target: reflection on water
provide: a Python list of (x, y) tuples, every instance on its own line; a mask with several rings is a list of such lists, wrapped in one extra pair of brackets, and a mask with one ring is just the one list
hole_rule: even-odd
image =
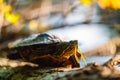
[(71, 27), (67, 27), (59, 29), (57, 29), (49, 31), (49, 33), (55, 34), (56, 35), (67, 40), (78, 40), (80, 45), (80, 47), (83, 53), (84, 52), (85, 52), (95, 48), (99, 46), (104, 44), (113, 37), (117, 36), (117, 32), (112, 29), (110, 29), (107, 25), (99, 24), (87, 24), (85, 25), (79, 25)]
[[(112, 58), (112, 56), (94, 56), (86, 58), (87, 64), (96, 62), (98, 64), (103, 64)], [(83, 61), (81, 60), (80, 62), (81, 68), (85, 66)]]

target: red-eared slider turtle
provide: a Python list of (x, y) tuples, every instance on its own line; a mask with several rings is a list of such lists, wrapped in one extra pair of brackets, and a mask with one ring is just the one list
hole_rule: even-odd
[(15, 45), (10, 50), (10, 54), (9, 52), (8, 58), (13, 59), (22, 59), (22, 60), (31, 62), (39, 64), (39, 66), (44, 67), (64, 67), (70, 65), (73, 67), (80, 67), (79, 61), (80, 62), (81, 55), (78, 51), (78, 41), (76, 40), (66, 41), (62, 40), (59, 38), (57, 36), (46, 33), (42, 33), (40, 34), (36, 34), (32, 35), (27, 38), (24, 39), (20, 42)]

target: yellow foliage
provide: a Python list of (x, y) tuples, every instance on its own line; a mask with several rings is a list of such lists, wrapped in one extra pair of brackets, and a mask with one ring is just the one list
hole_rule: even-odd
[(4, 8), (3, 10), (5, 3), (4, 5), (3, 0), (0, 0), (0, 15), (3, 11), (4, 13)]
[(87, 5), (88, 6), (92, 5), (92, 0), (80, 0), (80, 1), (83, 5)]
[(4, 14), (4, 18), (8, 21), (13, 24), (17, 23), (20, 19), (20, 15), (11, 13), (12, 9), (11, 5), (6, 4), (4, 1), (5, 0), (0, 0), (0, 12), (3, 12)]
[(91, 6), (93, 2), (98, 2), (98, 3), (100, 7), (100, 8), (105, 9), (107, 8), (112, 9), (116, 9), (114, 10), (120, 9), (120, 0), (80, 0), (80, 2), (84, 5)]
[(3, 4), (3, 0), (0, 0), (0, 4)]
[(98, 0), (98, 3), (101, 8), (104, 9), (108, 7), (110, 7), (110, 0)]
[(12, 11), (12, 7), (10, 5), (6, 5), (5, 7), (4, 5), (5, 12), (9, 12)]
[(120, 9), (120, 0), (98, 0), (98, 3), (101, 8), (104, 9), (108, 8), (118, 10), (116, 9)]
[(5, 5), (4, 16), (6, 20), (13, 24), (17, 23), (20, 19), (20, 15), (11, 13), (12, 9), (13, 8), (9, 5)]
[(120, 0), (111, 0), (111, 3), (112, 7), (110, 8), (116, 9), (120, 9)]
[(6, 20), (13, 24), (17, 23), (20, 19), (20, 15), (16, 14), (17, 15), (7, 12), (5, 12), (4, 15)]

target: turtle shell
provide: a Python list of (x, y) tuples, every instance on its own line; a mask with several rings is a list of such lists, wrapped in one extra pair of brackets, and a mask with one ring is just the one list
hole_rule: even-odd
[(46, 33), (42, 33), (40, 34), (34, 34), (26, 38), (14, 45), (14, 47), (27, 46), (39, 44), (50, 44), (60, 42), (65, 42), (65, 41), (54, 35)]
[(27, 38), (24, 39), (20, 42), (14, 45), (14, 47), (10, 49), (10, 54), (9, 52), (8, 58), (13, 59), (21, 59), (25, 61), (28, 61), (36, 63), (41, 65), (42, 66), (49, 66), (56, 67), (65, 66), (69, 64), (73, 64), (75, 63), (74, 67), (79, 67), (79, 62), (76, 62), (77, 59), (74, 57), (73, 57), (74, 59), (70, 58), (72, 59), (70, 62), (69, 58), (73, 55), (76, 55), (77, 54), (76, 49), (78, 47), (78, 43), (77, 40), (69, 41), (65, 41), (57, 37), (57, 36), (46, 33), (41, 33), (43, 34), (36, 34), (32, 35)]

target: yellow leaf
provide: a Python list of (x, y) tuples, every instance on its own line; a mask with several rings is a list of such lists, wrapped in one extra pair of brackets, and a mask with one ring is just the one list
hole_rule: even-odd
[(108, 8), (118, 10), (116, 9), (120, 9), (120, 0), (98, 0), (98, 3), (101, 8), (104, 9)]
[(9, 5), (6, 5), (5, 8), (5, 12), (10, 12), (12, 9), (13, 8)]
[(120, 9), (120, 0), (111, 0), (111, 4), (112, 8), (116, 10), (116, 9)]
[(0, 4), (3, 4), (4, 3), (3, 0), (0, 0)]
[(104, 9), (109, 7), (110, 8), (111, 7), (111, 3), (110, 0), (98, 0), (98, 3), (101, 8)]
[(0, 0), (0, 11), (3, 10), (5, 11), (3, 11), (5, 19), (11, 23), (14, 24), (18, 22), (20, 18), (20, 15), (16, 15), (11, 13), (12, 9), (11, 5), (7, 5), (4, 1), (5, 0)]
[(13, 24), (17, 23), (20, 19), (20, 15), (16, 15), (11, 13), (11, 15), (9, 12), (5, 12), (7, 13), (4, 13), (5, 19), (11, 23)]
[(91, 0), (80, 0), (81, 4), (89, 6), (91, 6), (93, 1)]

